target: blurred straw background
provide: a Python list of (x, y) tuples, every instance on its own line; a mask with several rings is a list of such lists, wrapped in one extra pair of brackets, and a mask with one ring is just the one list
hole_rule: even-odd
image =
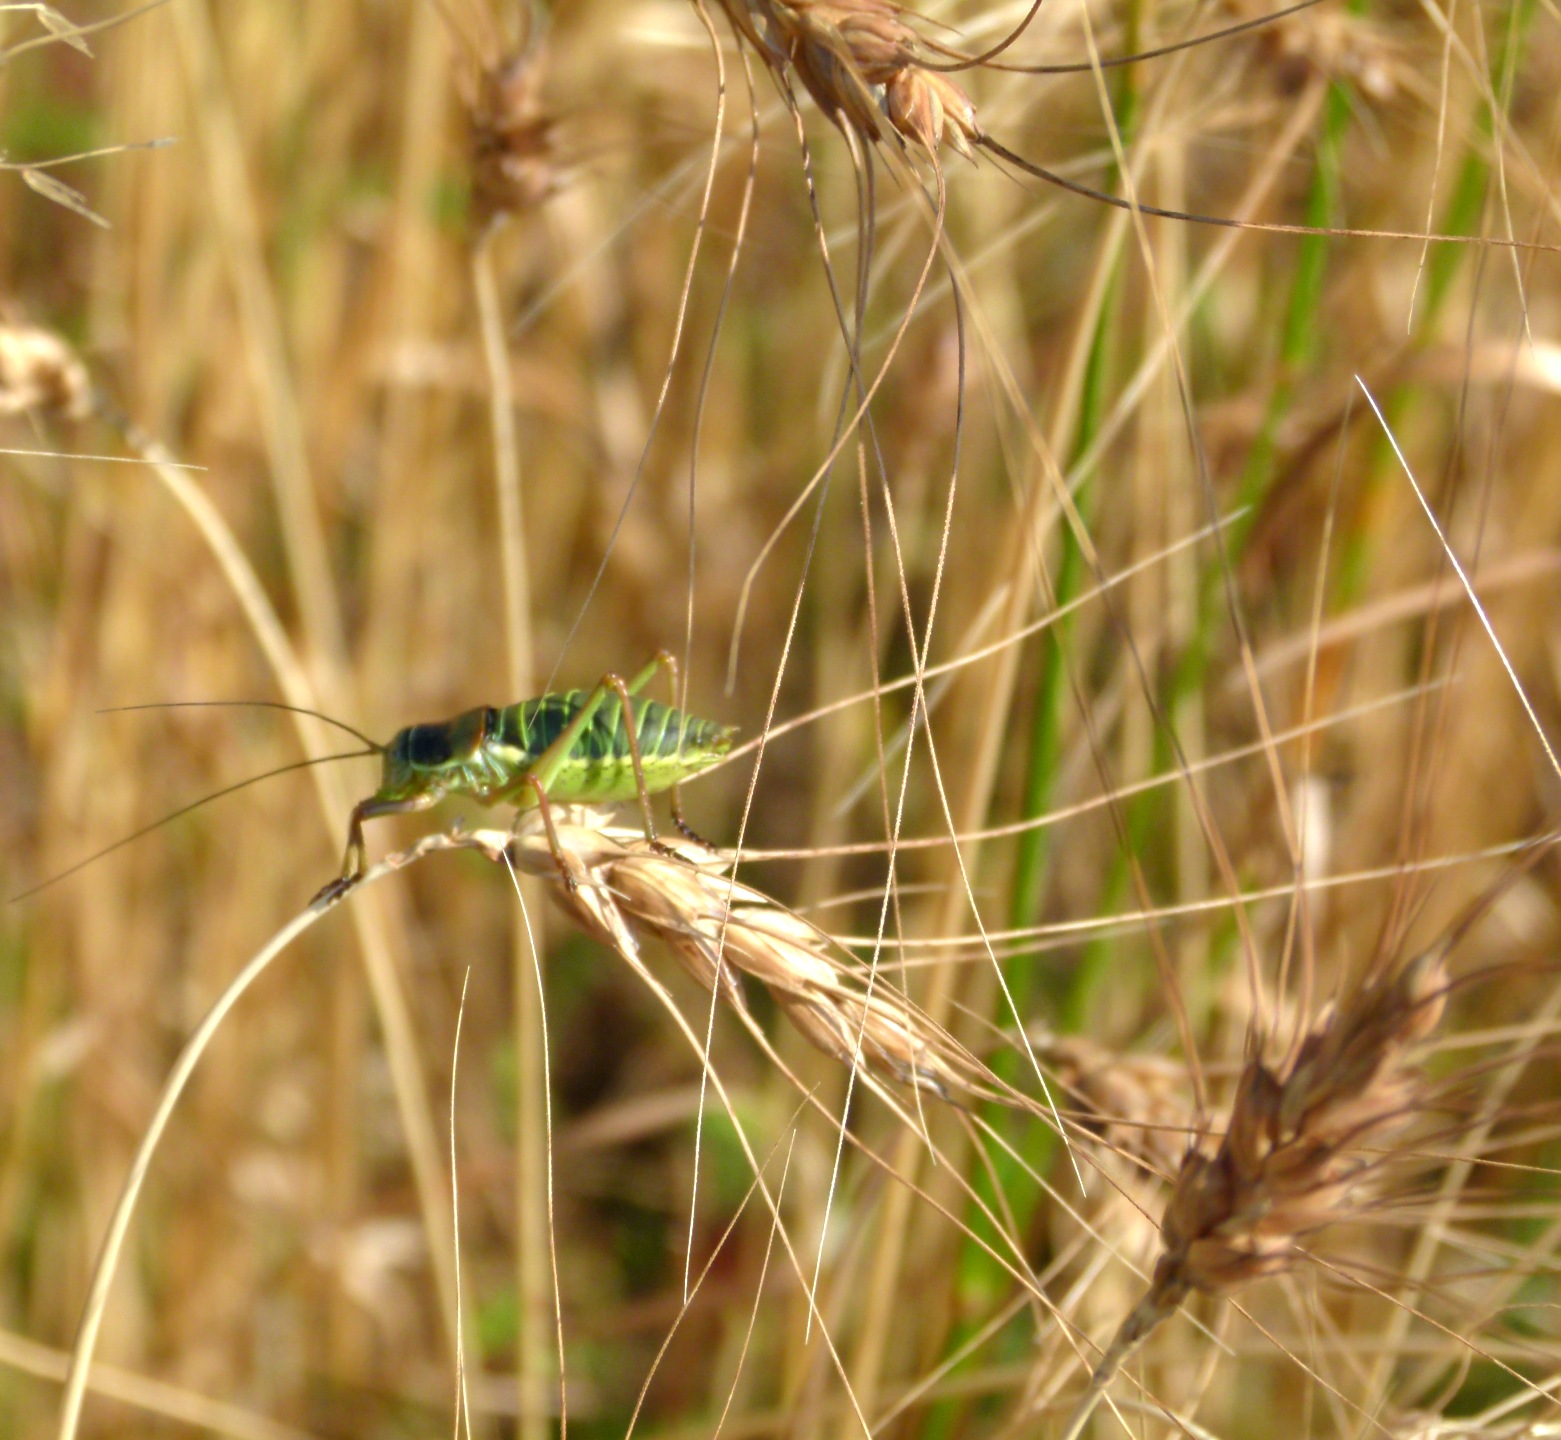
[[(757, 989), (748, 1006), (793, 1080), (720, 1008), (710, 1058), (777, 1206), (766, 1207), (730, 1115), (701, 1090), (701, 1057), (630, 968), (540, 903), (542, 1007), (508, 877), (472, 854), (436, 856), (344, 905), (286, 956), (227, 1024), (160, 1152), (107, 1313), (83, 1435), (402, 1438), (451, 1424), (457, 1257), (475, 1434), (685, 1437), (1058, 1435), (1154, 1265), (1172, 1176), (1195, 1133), (1216, 1145), (1244, 1063), (1282, 1059), (1351, 984), (1453, 936), (1444, 1016), (1415, 1056), (1422, 1079), (1326, 1229), (1244, 1291), (1193, 1294), (1116, 1379), (1092, 1435), (1542, 1435), (1561, 1422), (1557, 865), (1510, 849), (1555, 825), (1561, 487), (1561, 262), (1548, 250), (1272, 233), (1131, 216), (1003, 166), (878, 138), (873, 183), (765, 36), (765, 13), (836, 25), (858, 5), (742, 6), (674, 0), (563, 0), (530, 20), (507, 6), (171, 0), (71, 48), (24, 8), (0, 16), (0, 325), (45, 327), (75, 346), (106, 402), (75, 419), (35, 395), (0, 418), (0, 878), (7, 898), (208, 791), (342, 744), (323, 727), (262, 710), (100, 711), (151, 702), (250, 699), (311, 703), (372, 735), (682, 654), (690, 709), (758, 735), (836, 706), (769, 741), (746, 809), (754, 752), (688, 792), (702, 836), (790, 857), (743, 861), (741, 879), (816, 921), (902, 988), (1010, 1086), (1078, 1114), (1069, 1149), (1033, 1114), (852, 1088), (852, 1146), (835, 1160), (848, 1076)], [(1047, 4), (1000, 61), (951, 75), (1004, 148), (1102, 191), (1170, 209), (1262, 221), (1557, 242), (1560, 38), (1545, 6), (1336, 1), (1125, 68), (1051, 76), (1004, 69), (1138, 53), (1260, 17), (1255, 2)], [(0, 915), (0, 1435), (48, 1436), (102, 1228), (174, 1054), (223, 985), (338, 867), (348, 806), (375, 783), (361, 760), (267, 781), (175, 823)], [(872, 420), (778, 534), (858, 401), (809, 199), (812, 184), (845, 318), (867, 268), (860, 352)], [(1015, 0), (920, 3), (929, 44), (989, 50), (1026, 17)], [(478, 296), (488, 282), (503, 342), (519, 490), (496, 488), (492, 365)], [(933, 722), (912, 743), (891, 906), (883, 904), (913, 686), (870, 700), (874, 679), (905, 680), (924, 645)], [(1512, 674), (1479, 624), (1364, 392), (1369, 390), (1482, 597)], [(447, 1105), (458, 1000), (470, 966), (454, 1127), (461, 1233), (451, 1236)], [(710, 1002), (664, 952), (647, 956), (700, 1037)], [(129, 465), (117, 411), (198, 471)], [(370, 828), (375, 854), (454, 820), (456, 806)], [(540, 1008), (551, 1058), (553, 1229), (549, 1231)], [(30, 172), (20, 167), (167, 136), (177, 143)], [(947, 233), (919, 295), (941, 168)], [(39, 173), (81, 192), (76, 210), (40, 191)], [(806, 150), (772, 71), (798, 93)], [(568, 1383), (559, 1397), (554, 1264)], [(120, 12), (75, 0), (82, 25)]]

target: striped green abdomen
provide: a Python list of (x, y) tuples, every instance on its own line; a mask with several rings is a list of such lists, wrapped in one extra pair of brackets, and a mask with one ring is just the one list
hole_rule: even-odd
[[(733, 728), (705, 720), (652, 700), (634, 698), (629, 702), (648, 792), (660, 792), (707, 769), (728, 752), (735, 733)], [(562, 803), (616, 803), (634, 798), (636, 786), (622, 705), (616, 696), (608, 696), (573, 743), (568, 758), (548, 788), (549, 798)], [(548, 695), (503, 708), (498, 733), (488, 744), (513, 753), (518, 772), (535, 761), (575, 718), (589, 694), (578, 690)]]

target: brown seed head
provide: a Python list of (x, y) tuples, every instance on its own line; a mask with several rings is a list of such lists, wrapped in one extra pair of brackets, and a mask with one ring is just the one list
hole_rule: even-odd
[(1150, 1292), (1169, 1314), (1191, 1288), (1217, 1295), (1291, 1267), (1301, 1259), (1300, 1240), (1341, 1218), (1342, 1209), (1381, 1159), (1364, 1148), (1386, 1146), (1411, 1121), (1418, 1074), (1407, 1061), (1408, 1047), (1431, 1032), (1441, 1016), (1445, 975), (1439, 951), (1416, 957), (1392, 974), (1371, 979), (1317, 1023), (1288, 1065), (1277, 1071), (1259, 1060), (1248, 1062), (1238, 1085), (1224, 1137), (1212, 1151), (1204, 1147), (1188, 1155), (1178, 1175), (1162, 1226), (1164, 1249)]
[(891, 124), (905, 139), (931, 156), (935, 157), (945, 140), (966, 159), (975, 159), (974, 144), (981, 136), (973, 103), (956, 83), (941, 73), (908, 67), (897, 72), (886, 85), (886, 108)]
[(474, 217), (479, 230), (536, 207), (553, 193), (558, 181), (554, 160), (554, 123), (541, 107), (539, 62), (533, 48), (479, 71), (469, 118)]
[(740, 31), (778, 73), (789, 65), (824, 113), (869, 141), (883, 140), (885, 119), (894, 135), (934, 159), (945, 141), (969, 159), (981, 134), (972, 102), (958, 84), (942, 73), (921, 68), (929, 50), (900, 5), (880, 0), (727, 0), (727, 7)]
[(872, 85), (886, 84), (900, 71), (914, 63), (919, 38), (899, 17), (898, 7), (864, 4), (856, 6), (835, 6), (830, 8), (839, 12), (835, 22), (839, 37), (862, 78)]
[(1113, 1149), (1142, 1163), (1150, 1171), (1163, 1177), (1174, 1173), (1183, 1159), (1193, 1117), (1186, 1091), (1185, 1068), (1160, 1057), (1117, 1053), (1082, 1036), (1043, 1035), (1032, 1041), (1037, 1057), (1059, 1086), (1058, 1106), (1073, 1110), (1082, 1125), (1106, 1141)]
[(1162, 1251), (1147, 1292), (1117, 1328), (1064, 1432), (1070, 1440), (1081, 1433), (1096, 1404), (1126, 1359), (1194, 1291), (1222, 1297), (1255, 1280), (1285, 1272), (1303, 1259), (1302, 1239), (1343, 1217), (1349, 1200), (1383, 1159), (1362, 1147), (1386, 1148), (1413, 1118), (1417, 1076), (1407, 1055), (1410, 1045), (1430, 1034), (1440, 1019), (1446, 982), (1443, 946), (1394, 970), (1375, 973), (1318, 1021), (1290, 1061), (1273, 1068), (1256, 1058), (1242, 1072), (1223, 1139), (1191, 1149), (1182, 1162), (1161, 1225)]
[(536, 207), (557, 189), (554, 125), (542, 102), (542, 81), (546, 51), (534, 0), (515, 7), (519, 28), (501, 25), (484, 0), (433, 0), (457, 49), (456, 76), (466, 115), (471, 176), (473, 224), (480, 236), (495, 225)]

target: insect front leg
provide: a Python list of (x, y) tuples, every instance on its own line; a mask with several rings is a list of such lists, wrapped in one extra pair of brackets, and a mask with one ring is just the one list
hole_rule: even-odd
[(352, 811), (342, 873), (337, 883), (347, 887), (361, 879), (366, 867), (366, 853), (363, 835), (364, 820), (395, 814), (415, 812), (432, 807), (440, 797), (438, 793), (426, 793), (395, 801), (372, 796), (358, 803)]

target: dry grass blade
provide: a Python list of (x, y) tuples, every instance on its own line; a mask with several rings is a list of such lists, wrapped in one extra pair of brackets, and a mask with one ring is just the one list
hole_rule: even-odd
[(36, 11), (38, 20), (56, 37), (90, 58), (93, 53), (82, 35), (78, 26), (50, 6), (40, 4)]
[[(315, 1433), (275, 1421), (246, 1408), (102, 1362), (93, 1365), (86, 1379), (89, 1392), (137, 1410), (233, 1440), (319, 1440)], [(17, 1372), (56, 1383), (63, 1382), (69, 1372), (70, 1356), (58, 1350), (0, 1328), (0, 1363)]]
[(1194, 1291), (1221, 1298), (1258, 1279), (1282, 1274), (1305, 1259), (1304, 1238), (1345, 1217), (1352, 1195), (1385, 1161), (1384, 1151), (1415, 1120), (1418, 1079), (1411, 1048), (1435, 1028), (1443, 1011), (1446, 984), (1445, 945), (1421, 954), (1395, 970), (1371, 977), (1317, 1023), (1292, 1056), (1276, 1068), (1255, 1057), (1241, 1073), (1223, 1136), (1216, 1144), (1196, 1147), (1184, 1158), (1162, 1221), (1162, 1250), (1147, 1293), (1121, 1325), (1101, 1361), (1067, 1435), (1075, 1437), (1125, 1358)]
[(71, 1354), (57, 1432), (59, 1440), (73, 1440), (77, 1434), (100, 1331), (125, 1240), (153, 1160), (178, 1103), (212, 1041), (242, 997), (296, 939), (333, 908), (341, 897), (335, 895), (319, 899), (294, 917), (253, 956), (213, 1004), (180, 1051), (138, 1145), (136, 1155), (116, 1203), (94, 1267), (88, 1297)]
[(449, 1148), (450, 1164), (451, 1232), (453, 1239), (452, 1267), (455, 1278), (457, 1324), (455, 1354), (455, 1371), (454, 1438), (460, 1440), (463, 1427), (468, 1440), (471, 1436), (470, 1405), (462, 1317), (460, 1235), (459, 1163), (457, 1144), (457, 1082), (461, 1027), (464, 1020), (471, 973), (469, 965), (463, 977), (452, 1048), (449, 1111)]
[(92, 209), (81, 192), (36, 168), (24, 166), (20, 170), (23, 181), (30, 188), (45, 198), (75, 213), (103, 229), (111, 229), (110, 222)]
[[(68, 380), (64, 395), (120, 432), (128, 447), (151, 468), (192, 521), (218, 563), (290, 703), (301, 713), (316, 709), (319, 700), (255, 572), (207, 494), (185, 475), (166, 449), (121, 412), (94, 386), (67, 345), (48, 331), (14, 326), (0, 328), (0, 351), (5, 339), (20, 368), (14, 372), (56, 385)], [(360, 907), (353, 912), (373, 997), (393, 1058), (392, 1070), (425, 1219), (431, 1234), (440, 1235), (436, 1170), (437, 1147), (413, 1039), (412, 1022), (394, 975), (385, 929), (375, 913)], [(447, 1251), (435, 1245), (432, 1251), (446, 1325), (453, 1346), (456, 1324), (453, 1280), (446, 1262)], [(317, 792), (329, 818), (344, 803), (339, 778), (321, 768), (315, 770)], [(306, 726), (298, 731), (306, 749), (311, 743)]]
[(0, 5), (0, 12), (32, 12), (47, 33), (0, 50), (0, 66), (23, 53), (57, 43), (65, 43), (90, 58), (93, 54), (84, 37), (104, 32), (125, 24), (164, 4), (168, 0), (149, 0), (148, 4), (87, 24), (78, 24), (46, 4)]

